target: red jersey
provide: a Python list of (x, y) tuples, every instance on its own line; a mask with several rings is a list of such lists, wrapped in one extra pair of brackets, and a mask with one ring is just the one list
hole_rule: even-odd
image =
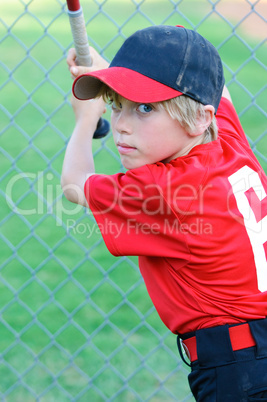
[(95, 217), (109, 251), (115, 256), (126, 255), (139, 255), (139, 266), (151, 299), (162, 320), (172, 332), (181, 334), (202, 328), (263, 318), (267, 316), (267, 178), (249, 146), (233, 105), (223, 97), (216, 116), (219, 129), (219, 140), (196, 146), (186, 155), (165, 164), (160, 162), (113, 175), (92, 175), (85, 184), (85, 193), (89, 206)]

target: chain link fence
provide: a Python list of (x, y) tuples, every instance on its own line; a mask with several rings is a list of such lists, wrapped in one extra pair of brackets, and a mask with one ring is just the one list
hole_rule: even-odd
[[(187, 382), (188, 369), (181, 362), (176, 349), (175, 338), (160, 321), (145, 290), (138, 268), (136, 258), (115, 258), (107, 252), (91, 212), (71, 204), (62, 197), (60, 174), (66, 144), (74, 126), (74, 119), (69, 101), (71, 81), (65, 60), (67, 51), (72, 43), (65, 2), (61, 0), (9, 0), (0, 4), (0, 132), (1, 168), (0, 191), (1, 202), (0, 217), (1, 226), (0, 281), (0, 396), (2, 401), (55, 401), (59, 402), (70, 401), (193, 401)], [(250, 1), (246, 0), (84, 0), (82, 3), (90, 42), (109, 61), (127, 36), (136, 30), (154, 24), (184, 25), (197, 30), (211, 41), (218, 49), (223, 59), (227, 85), (253, 150), (267, 172), (267, 150), (266, 115), (267, 108), (266, 37), (267, 0)], [(93, 142), (97, 173), (114, 173), (122, 169), (110, 134), (105, 139)]]

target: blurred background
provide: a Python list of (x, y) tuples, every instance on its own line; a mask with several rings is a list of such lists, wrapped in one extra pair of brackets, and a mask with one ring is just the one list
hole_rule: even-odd
[[(188, 368), (179, 359), (175, 338), (161, 322), (147, 294), (139, 272), (136, 258), (114, 258), (106, 249), (95, 221), (90, 211), (70, 203), (61, 195), (60, 176), (65, 148), (74, 126), (74, 116), (69, 102), (72, 82), (65, 60), (72, 41), (66, 6), (64, 0), (7, 0), (0, 3), (0, 206), (0, 399), (7, 402), (124, 401), (193, 401), (187, 382)], [(267, 79), (266, 64), (267, 0), (230, 0), (81, 0), (90, 42), (109, 62), (127, 37), (138, 29), (155, 24), (180, 25), (197, 30), (216, 46), (223, 60), (226, 82), (242, 124), (256, 157), (267, 173), (267, 135), (266, 128), (267, 94), (266, 85)], [(120, 171), (122, 167), (110, 133), (105, 139), (93, 141), (97, 173), (111, 174)]]

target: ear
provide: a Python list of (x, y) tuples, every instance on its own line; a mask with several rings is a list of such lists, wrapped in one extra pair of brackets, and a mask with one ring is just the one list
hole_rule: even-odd
[(210, 125), (213, 119), (215, 112), (215, 110), (213, 106), (211, 105), (206, 105), (204, 106), (205, 114), (202, 116), (199, 115), (197, 119), (196, 128), (194, 132), (190, 134), (193, 136), (198, 136), (203, 134)]

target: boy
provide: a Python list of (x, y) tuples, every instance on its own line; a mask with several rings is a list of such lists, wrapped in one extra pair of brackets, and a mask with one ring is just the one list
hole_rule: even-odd
[[(62, 175), (62, 186), (65, 194), (70, 201), (87, 206), (91, 209), (100, 227), (108, 228), (107, 222), (118, 228), (116, 236), (105, 229), (102, 234), (108, 248), (113, 255), (138, 255), (140, 268), (150, 296), (162, 320), (173, 333), (177, 334), (190, 360), (191, 370), (188, 381), (196, 401), (242, 401), (267, 400), (267, 220), (267, 178), (249, 146), (224, 84), (222, 64), (216, 49), (200, 35), (183, 27), (153, 26), (137, 32), (125, 41), (107, 69), (105, 61), (93, 50), (93, 67), (76, 79), (73, 85), (74, 95), (80, 99), (97, 99), (89, 102), (72, 101), (76, 117), (76, 126), (67, 148)], [(95, 174), (91, 149), (92, 136), (99, 118), (106, 108), (101, 96), (112, 105), (111, 125), (115, 143), (127, 172), (109, 176)], [(75, 65), (73, 50), (67, 59), (73, 75), (82, 73)]]

